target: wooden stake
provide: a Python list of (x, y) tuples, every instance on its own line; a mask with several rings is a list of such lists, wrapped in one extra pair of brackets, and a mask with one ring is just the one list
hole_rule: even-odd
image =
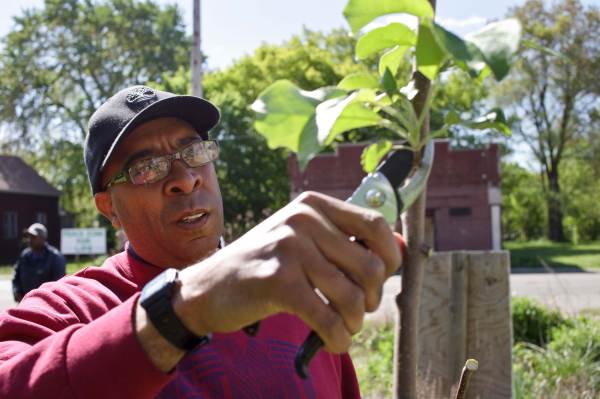
[(456, 393), (455, 399), (465, 399), (466, 392), (468, 387), (469, 381), (472, 375), (478, 368), (478, 364), (477, 360), (473, 359), (468, 359), (463, 367), (458, 389)]

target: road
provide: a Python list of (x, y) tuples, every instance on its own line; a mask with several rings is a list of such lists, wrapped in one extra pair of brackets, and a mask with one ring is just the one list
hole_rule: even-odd
[[(600, 309), (600, 273), (594, 272), (582, 272), (578, 273), (513, 273), (510, 277), (511, 296), (525, 296), (533, 298), (550, 307), (559, 309), (566, 315), (572, 315), (588, 309)], [(367, 320), (374, 322), (390, 322), (394, 320), (395, 310), (394, 296), (401, 289), (401, 280), (400, 276), (394, 276), (387, 281), (384, 287), (382, 303), (377, 311), (372, 314), (367, 315)]]
[(13, 298), (10, 277), (4, 276), (0, 276), (0, 312), (10, 307), (15, 305)]
[[(551, 307), (558, 308), (566, 314), (574, 314), (587, 309), (600, 309), (600, 273), (592, 272), (582, 272), (580, 273), (516, 273), (510, 275), (511, 292), (513, 296), (526, 296), (534, 298)], [(389, 321), (393, 320), (395, 310), (394, 297), (396, 292), (399, 292), (401, 285), (400, 277), (394, 276), (386, 282), (381, 306), (375, 313), (368, 315), (367, 319), (374, 321)], [(0, 277), (0, 312), (15, 305), (12, 299), (11, 285), (9, 277)]]

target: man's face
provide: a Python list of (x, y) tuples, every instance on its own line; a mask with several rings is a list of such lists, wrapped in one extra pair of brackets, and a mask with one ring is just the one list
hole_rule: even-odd
[(44, 238), (40, 236), (36, 236), (31, 234), (27, 234), (27, 238), (29, 247), (35, 250), (39, 250), (43, 248), (45, 242)]
[[(145, 260), (162, 267), (183, 267), (198, 261), (215, 250), (223, 230), (223, 212), (221, 196), (213, 163), (190, 169), (181, 159), (171, 161), (170, 173), (163, 179), (147, 185), (135, 185), (130, 182), (115, 185), (105, 191), (95, 194), (97, 208), (117, 227), (122, 227), (135, 251)], [(114, 176), (137, 160), (174, 153), (200, 137), (191, 125), (182, 120), (174, 118), (158, 118), (138, 126), (119, 144), (102, 174), (104, 186)]]

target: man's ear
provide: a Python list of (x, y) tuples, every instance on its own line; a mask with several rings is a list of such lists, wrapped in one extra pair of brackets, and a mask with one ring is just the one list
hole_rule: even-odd
[(111, 194), (107, 191), (103, 191), (95, 194), (94, 198), (96, 207), (99, 212), (109, 220), (114, 228), (118, 229), (122, 227), (119, 219), (117, 215), (113, 206), (112, 198)]

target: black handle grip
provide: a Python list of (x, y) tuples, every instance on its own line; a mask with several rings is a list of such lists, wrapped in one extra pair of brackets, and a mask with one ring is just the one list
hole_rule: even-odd
[(243, 328), (243, 330), (247, 335), (252, 336), (252, 337), (257, 335), (260, 325), (260, 321), (258, 321), (254, 323)]
[[(303, 379), (308, 378), (308, 367), (310, 362), (317, 352), (324, 346), (324, 342), (322, 340), (314, 330), (312, 330), (297, 353), (295, 359), (295, 368), (298, 375)], [(363, 247), (367, 248), (366, 244), (362, 240), (351, 237), (350, 239)]]
[(315, 355), (324, 344), (322, 340), (315, 331), (311, 331), (297, 353), (295, 359), (295, 369), (298, 375), (303, 379), (308, 378), (308, 367), (310, 362)]

